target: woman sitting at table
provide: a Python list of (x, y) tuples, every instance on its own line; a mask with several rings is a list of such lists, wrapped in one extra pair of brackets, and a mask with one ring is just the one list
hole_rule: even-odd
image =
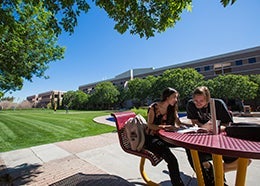
[(175, 156), (171, 151), (169, 147), (177, 147), (162, 140), (161, 140), (157, 134), (158, 130), (162, 129), (170, 131), (174, 131), (178, 129), (182, 123), (181, 122), (178, 116), (177, 109), (178, 93), (175, 89), (171, 88), (166, 88), (162, 94), (162, 100), (151, 104), (148, 110), (148, 120), (147, 120), (149, 131), (149, 135), (146, 136), (145, 145), (147, 149), (154, 153), (159, 155), (167, 162), (168, 166), (169, 173), (171, 181), (174, 186), (184, 186), (183, 182), (180, 176), (179, 167), (177, 160)]
[[(191, 120), (192, 124), (206, 129), (210, 132), (214, 131), (213, 130), (213, 126), (211, 120), (210, 104), (209, 103), (211, 98), (209, 89), (205, 86), (201, 86), (196, 88), (193, 93), (193, 98), (188, 101), (186, 108), (187, 114), (187, 118)], [(202, 166), (201, 165), (205, 184), (208, 186), (214, 185), (214, 176), (212, 164), (208, 161), (212, 160), (212, 155), (208, 153), (198, 152), (199, 156)], [(220, 99), (214, 99), (215, 101), (216, 118), (221, 121), (220, 126), (221, 124), (221, 131), (223, 131), (228, 124), (233, 121), (231, 114), (228, 110), (225, 103)], [(224, 166), (224, 172), (235, 170), (237, 167), (237, 158), (223, 156)], [(190, 165), (193, 167), (192, 157), (189, 149), (186, 149), (186, 151)]]

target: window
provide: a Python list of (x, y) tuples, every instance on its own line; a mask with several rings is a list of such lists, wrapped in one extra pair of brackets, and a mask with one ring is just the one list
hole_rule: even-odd
[(210, 70), (210, 66), (205, 66), (204, 69), (204, 71), (209, 71)]
[(256, 58), (249, 58), (248, 61), (248, 63), (255, 63), (256, 62)]
[(217, 75), (222, 74), (222, 70), (221, 69), (219, 70), (215, 70), (215, 74), (219, 74)]
[(198, 72), (199, 72), (202, 70), (198, 67), (194, 69)]
[(235, 62), (236, 66), (242, 65), (243, 63), (243, 61), (242, 60), (238, 60), (236, 61)]

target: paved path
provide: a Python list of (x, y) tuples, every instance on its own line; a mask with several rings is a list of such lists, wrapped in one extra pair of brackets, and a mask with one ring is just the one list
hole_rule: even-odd
[[(140, 158), (126, 153), (122, 150), (118, 142), (117, 133), (113, 132), (96, 136), (82, 138), (50, 144), (42, 145), (24, 149), (0, 153), (0, 186), (9, 185), (35, 185), (40, 186), (51, 185), (55, 186), (72, 185), (121, 185), (145, 185), (141, 177), (139, 171), (139, 162)], [(182, 177), (186, 185), (193, 186), (197, 185), (195, 173), (190, 167), (186, 158), (186, 154), (182, 148), (171, 149), (177, 157), (180, 167)], [(159, 183), (163, 186), (171, 186), (165, 162), (161, 162), (158, 166), (153, 167), (148, 160), (145, 166), (146, 172), (151, 179)], [(246, 185), (251, 186), (258, 186), (260, 182), (259, 171), (260, 173), (260, 160), (253, 160), (250, 166), (248, 167)], [(256, 122), (260, 124), (260, 117), (235, 117), (235, 122)], [(116, 126), (110, 116), (96, 117), (95, 122)], [(226, 173), (226, 177), (230, 186), (234, 185), (235, 172)]]

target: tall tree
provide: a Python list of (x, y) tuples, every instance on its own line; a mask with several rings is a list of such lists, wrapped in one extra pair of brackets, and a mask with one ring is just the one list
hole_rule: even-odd
[[(22, 88), (24, 79), (31, 81), (33, 76), (40, 77), (45, 77), (44, 72), (48, 67), (48, 63), (63, 58), (64, 49), (57, 44), (57, 37), (61, 34), (63, 30), (72, 34), (77, 23), (77, 19), (81, 13), (87, 13), (90, 7), (86, 0), (46, 0), (42, 1), (38, 0), (1, 0), (0, 4), (0, 93), (12, 90), (19, 90)], [(164, 32), (168, 27), (173, 27), (180, 18), (181, 13), (185, 9), (191, 10), (192, 0), (119, 0), (112, 1), (105, 0), (93, 0), (95, 5), (105, 10), (110, 18), (116, 22), (114, 28), (120, 33), (124, 34), (127, 30), (132, 34), (136, 34), (142, 37), (148, 38), (154, 36), (156, 32)], [(230, 3), (232, 4), (237, 0), (219, 0), (225, 8)]]
[(65, 49), (57, 45), (57, 36), (53, 29), (49, 26), (50, 20), (52, 16), (51, 12), (45, 10), (42, 3), (36, 5), (31, 3), (23, 3), (18, 0), (19, 4), (12, 4), (9, 6), (2, 4), (0, 11), (0, 84), (0, 92), (6, 92), (11, 90), (15, 91), (21, 89), (23, 84), (24, 79), (31, 81), (33, 76), (44, 77), (44, 71), (48, 68), (47, 64), (52, 61), (58, 60), (63, 57), (64, 50)]
[(190, 97), (191, 94), (194, 89), (197, 85), (199, 83), (203, 81), (204, 81), (204, 76), (196, 71), (195, 69), (191, 68), (186, 68), (184, 69), (179, 68), (167, 70), (159, 77), (157, 83), (156, 83), (158, 95), (160, 95), (162, 90), (167, 87), (171, 87), (176, 89), (180, 94), (180, 99), (183, 100), (186, 98)]
[(134, 80), (129, 81), (127, 87), (128, 85), (128, 90), (130, 97), (134, 102), (135, 106), (138, 107), (141, 105), (145, 105), (143, 104), (146, 103), (147, 99), (148, 96), (152, 86), (151, 82), (146, 79), (136, 78), (132, 79)]
[(213, 81), (212, 85), (214, 86), (211, 92), (212, 96), (222, 98), (230, 99), (234, 99), (239, 98), (244, 100), (253, 99), (257, 96), (258, 86), (259, 85), (254, 82), (249, 80), (249, 77), (245, 75), (236, 75), (231, 74), (227, 75), (220, 75), (211, 80)]
[(109, 109), (109, 107), (113, 104), (117, 102), (119, 94), (119, 92), (115, 86), (110, 82), (104, 82), (97, 84), (97, 86), (96, 86), (93, 94), (91, 95), (90, 100), (91, 102), (96, 104), (97, 107), (99, 107), (99, 109)]

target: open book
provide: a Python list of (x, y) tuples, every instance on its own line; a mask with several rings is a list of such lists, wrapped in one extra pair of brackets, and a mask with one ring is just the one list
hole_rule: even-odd
[(177, 133), (183, 134), (186, 133), (208, 133), (208, 130), (206, 129), (195, 126), (194, 127), (190, 127), (188, 128), (178, 130)]

